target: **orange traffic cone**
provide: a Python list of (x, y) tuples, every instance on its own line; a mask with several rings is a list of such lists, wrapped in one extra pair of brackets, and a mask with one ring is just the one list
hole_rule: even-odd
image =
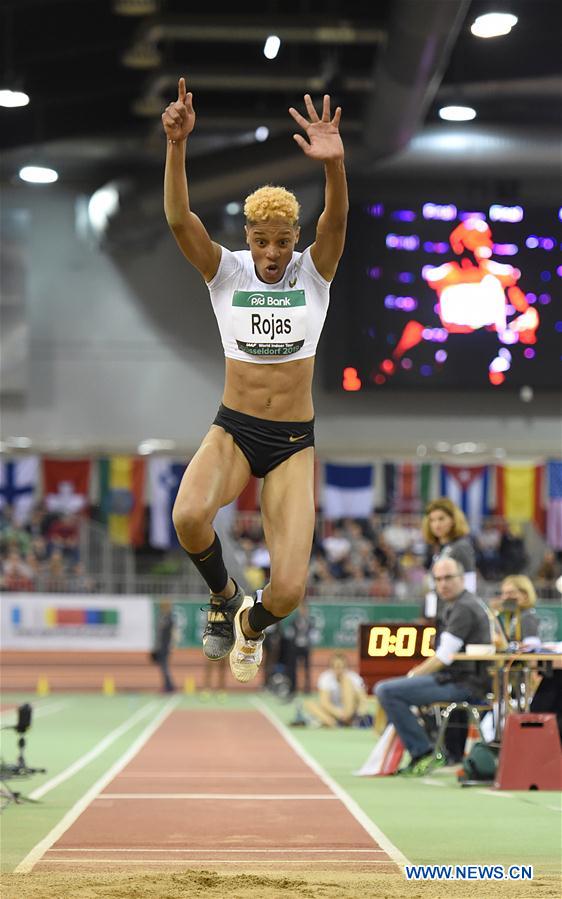
[(465, 759), (469, 755), (473, 747), (477, 742), (481, 742), (481, 738), (478, 727), (476, 725), (473, 719), (470, 719), (469, 722), (467, 736), (465, 743), (464, 754)]

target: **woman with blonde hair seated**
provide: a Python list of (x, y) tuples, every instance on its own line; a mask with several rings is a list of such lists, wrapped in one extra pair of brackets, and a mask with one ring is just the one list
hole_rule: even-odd
[(535, 611), (536, 599), (536, 593), (533, 583), (526, 575), (508, 575), (502, 582), (500, 596), (490, 601), (491, 608), (496, 612), (507, 642), (524, 643), (527, 647), (532, 648), (540, 644), (539, 635), (539, 621)]

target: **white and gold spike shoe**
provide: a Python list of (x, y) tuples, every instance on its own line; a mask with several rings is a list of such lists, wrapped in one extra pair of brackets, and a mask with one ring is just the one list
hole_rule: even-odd
[(246, 638), (241, 629), (241, 615), (244, 610), (252, 607), (255, 599), (246, 595), (234, 618), (234, 629), (235, 643), (230, 655), (230, 667), (233, 675), (239, 682), (246, 683), (253, 679), (256, 675), (262, 660), (264, 635), (262, 634), (255, 639)]

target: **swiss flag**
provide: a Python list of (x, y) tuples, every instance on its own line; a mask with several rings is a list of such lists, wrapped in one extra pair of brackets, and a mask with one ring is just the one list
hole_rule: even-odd
[(61, 460), (43, 459), (43, 481), (45, 502), (46, 508), (50, 511), (62, 514), (75, 514), (87, 511), (89, 504), (89, 490), (91, 461), (82, 459), (78, 460), (66, 459)]

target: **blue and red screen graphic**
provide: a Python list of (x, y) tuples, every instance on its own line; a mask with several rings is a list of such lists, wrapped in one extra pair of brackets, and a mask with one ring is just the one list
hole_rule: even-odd
[(328, 340), (331, 345), (328, 387), (355, 392), (367, 389), (388, 389), (394, 386), (447, 387), (465, 386), (498, 390), (524, 386), (558, 388), (561, 382), (562, 298), (561, 210), (492, 203), (476, 210), (449, 202), (425, 202), (404, 208), (392, 203), (374, 201), (352, 211), (346, 251), (334, 291), (338, 306), (345, 308), (346, 316), (336, 315)]

